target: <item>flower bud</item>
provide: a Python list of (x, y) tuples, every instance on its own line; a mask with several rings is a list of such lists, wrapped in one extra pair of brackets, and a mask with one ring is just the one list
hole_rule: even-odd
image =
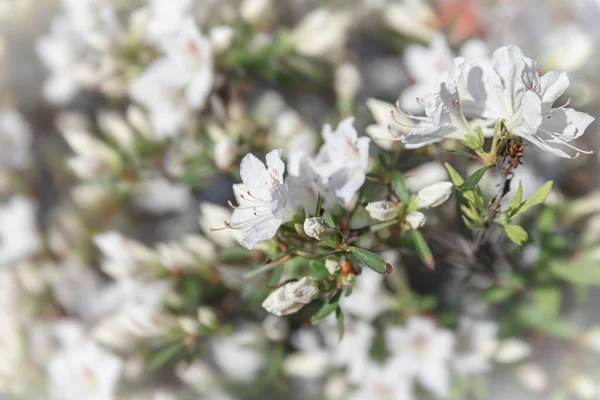
[(394, 219), (398, 214), (398, 210), (395, 204), (388, 201), (380, 201), (374, 202), (368, 204), (365, 209), (367, 210), (370, 216), (374, 219), (381, 221), (388, 221)]
[(211, 42), (212, 47), (215, 53), (222, 53), (227, 50), (230, 46), (232, 42), (234, 35), (234, 30), (230, 26), (224, 25), (219, 25), (221, 26), (216, 26), (210, 29), (209, 33), (209, 37)]
[(449, 199), (453, 189), (453, 183), (446, 181), (441, 181), (428, 186), (420, 190), (417, 195), (418, 203), (420, 208), (426, 208), (435, 207), (439, 206)]
[(297, 281), (288, 283), (274, 291), (265, 299), (262, 305), (267, 311), (278, 316), (288, 315), (296, 312), (301, 309), (304, 305), (309, 303), (318, 295), (319, 291), (311, 277), (304, 277)]
[(425, 225), (427, 218), (424, 214), (418, 211), (414, 211), (406, 216), (406, 223), (413, 229), (417, 229)]
[(236, 142), (232, 138), (227, 136), (218, 141), (214, 147), (214, 161), (216, 166), (221, 170), (227, 171), (231, 166), (236, 159), (238, 151), (238, 147)]
[(334, 78), (334, 85), (335, 91), (340, 98), (345, 98), (354, 99), (359, 88), (360, 88), (361, 82), (360, 72), (356, 66), (350, 63), (345, 63), (336, 68)]
[(314, 218), (307, 218), (304, 223), (303, 228), (304, 231), (307, 236), (320, 240), (322, 239), (323, 233), (327, 231), (328, 229), (323, 218), (316, 217)]
[(251, 24), (255, 25), (263, 21), (269, 19), (273, 9), (273, 5), (271, 0), (244, 0), (240, 6), (240, 14), (242, 19)]
[(335, 275), (336, 272), (340, 269), (340, 265), (338, 260), (337, 259), (332, 257), (328, 257), (325, 261), (325, 267), (331, 275)]
[(351, 21), (348, 15), (342, 12), (334, 12), (324, 8), (320, 8), (313, 11), (306, 16), (294, 30), (295, 48), (298, 53), (304, 56), (327, 59), (335, 59), (343, 50), (348, 34), (348, 29)]

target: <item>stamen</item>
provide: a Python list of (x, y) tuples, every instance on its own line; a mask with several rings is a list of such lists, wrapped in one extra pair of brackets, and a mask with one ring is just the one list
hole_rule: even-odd
[[(398, 110), (400, 114), (410, 119), (420, 121), (425, 121), (428, 119), (425, 117), (421, 117), (415, 116), (411, 114), (406, 113), (401, 109), (399, 100), (396, 100), (395, 105), (396, 109)], [(421, 99), (417, 97), (417, 101), (422, 107)]]
[(558, 133), (552, 132), (542, 128), (539, 128), (540, 131), (549, 135), (552, 137), (552, 140), (559, 142), (559, 143), (579, 152), (575, 155), (575, 158), (579, 156), (579, 153), (589, 154), (593, 154), (595, 152), (592, 150), (587, 151), (574, 146), (560, 138), (560, 136)]

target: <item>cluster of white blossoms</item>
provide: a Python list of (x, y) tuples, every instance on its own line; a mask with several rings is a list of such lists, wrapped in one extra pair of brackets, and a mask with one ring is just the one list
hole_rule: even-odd
[[(578, 157), (580, 153), (589, 153), (569, 143), (580, 137), (594, 120), (590, 115), (568, 108), (570, 100), (560, 107), (553, 107), (554, 103), (562, 96), (569, 86), (569, 80), (565, 71), (551, 71), (542, 76), (538, 75), (536, 63), (515, 46), (499, 47), (493, 54), (491, 60), (484, 59), (454, 58), (454, 66), (442, 74), (438, 88), (429, 94), (424, 93), (415, 100), (424, 108), (425, 117), (408, 116), (417, 122), (407, 135), (400, 138), (407, 148), (417, 148), (449, 138), (464, 140), (470, 135), (476, 136), (475, 126), (479, 126), (484, 132), (492, 128), (497, 121), (502, 121), (511, 133), (525, 139), (549, 153), (566, 158)], [(467, 120), (474, 119), (474, 123)]]
[[(600, 198), (589, 172), (598, 168), (596, 157), (558, 164), (555, 157), (576, 158), (591, 141), (594, 117), (569, 107), (592, 110), (599, 104), (596, 51), (600, 44), (600, 2), (593, 0), (563, 1), (511, 0), (485, 5), (469, 0), (363, 0), (322, 4), (289, 0), (0, 0), (0, 69), (0, 396), (55, 400), (152, 400), (269, 398), (346, 399), (488, 398), (497, 387), (495, 366), (502, 365), (500, 383), (516, 381), (514, 397), (525, 397), (524, 391), (546, 398), (597, 399), (600, 328), (582, 304), (600, 283)], [(555, 365), (543, 365), (550, 346)]]

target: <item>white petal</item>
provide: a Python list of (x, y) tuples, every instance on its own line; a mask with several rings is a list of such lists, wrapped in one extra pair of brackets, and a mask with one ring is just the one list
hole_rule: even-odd
[(555, 70), (547, 73), (540, 78), (540, 93), (545, 109), (549, 109), (558, 98), (565, 92), (569, 85), (569, 79), (566, 72), (559, 70)]

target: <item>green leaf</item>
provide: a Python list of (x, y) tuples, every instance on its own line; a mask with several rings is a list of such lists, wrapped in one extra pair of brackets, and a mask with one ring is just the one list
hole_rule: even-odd
[(322, 216), (322, 217), (327, 225), (331, 228), (333, 229), (336, 228), (333, 218), (329, 212), (324, 212)]
[(349, 249), (355, 257), (369, 268), (381, 274), (385, 274), (390, 272), (391, 266), (384, 261), (381, 257), (364, 249), (352, 246)]
[(528, 239), (528, 235), (526, 231), (521, 227), (517, 225), (510, 224), (504, 226), (506, 232), (508, 236), (512, 241), (518, 245), (523, 245)]
[(596, 261), (590, 260), (592, 261), (572, 262), (567, 261), (565, 262), (555, 262), (550, 265), (550, 270), (555, 277), (577, 285), (600, 285), (600, 264)]
[(339, 340), (342, 340), (344, 333), (344, 327), (345, 329), (344, 320), (344, 314), (341, 308), (339, 306), (336, 310), (336, 327), (338, 332), (339, 338)]
[(316, 203), (315, 216), (318, 217), (319, 217), (321, 212), (323, 202), (323, 198), (320, 193), (318, 193), (317, 204)]
[(275, 268), (269, 281), (268, 286), (269, 287), (274, 287), (278, 285), (281, 277), (283, 273), (284, 266), (283, 265), (279, 265), (279, 266)]
[(446, 168), (455, 186), (459, 186), (463, 184), (464, 183), (464, 179), (463, 178), (450, 164), (446, 162), (444, 165)]
[(168, 345), (153, 355), (148, 364), (150, 370), (154, 370), (159, 368), (163, 366), (177, 354), (183, 347), (181, 342), (177, 341)]
[(577, 327), (568, 321), (560, 318), (547, 315), (544, 312), (537, 304), (525, 304), (517, 308), (516, 313), (517, 318), (524, 324), (549, 336), (562, 337), (573, 337), (577, 332)]
[(396, 225), (401, 221), (398, 219), (394, 219), (392, 220), (380, 223), (370, 226), (370, 231), (373, 232), (377, 232), (388, 228), (392, 226)]
[(310, 260), (309, 265), (311, 269), (311, 274), (316, 278), (320, 280), (326, 279), (330, 277), (331, 276), (328, 270), (326, 269), (325, 264), (323, 260), (316, 260), (312, 259), (314, 260)]
[(392, 174), (392, 186), (396, 194), (403, 204), (407, 204), (409, 200), (410, 195), (402, 174), (400, 171), (394, 171)]
[(323, 304), (323, 305), (311, 318), (311, 323), (314, 325), (318, 323), (324, 319), (339, 308), (339, 301), (341, 296), (342, 290), (338, 290), (327, 302)]
[(533, 290), (532, 294), (536, 305), (540, 310), (545, 315), (553, 317), (557, 317), (560, 311), (561, 295), (560, 290), (556, 287), (544, 287)]
[(490, 167), (491, 166), (484, 166), (476, 171), (470, 176), (469, 176), (465, 182), (458, 187), (459, 190), (466, 190), (474, 188), (479, 182), (485, 174), (486, 172)]
[(512, 288), (501, 286), (494, 286), (490, 288), (483, 294), (482, 299), (490, 304), (494, 304), (502, 302), (512, 296), (514, 292)]
[(512, 216), (516, 214), (519, 208), (522, 201), (523, 189), (522, 185), (522, 181), (519, 181), (519, 186), (515, 195), (511, 201), (511, 202), (508, 208), (509, 216)]
[(519, 207), (515, 214), (517, 213), (521, 213), (525, 211), (534, 206), (544, 202), (550, 193), (553, 185), (553, 181), (548, 181), (539, 189), (528, 199), (523, 203)]
[(432, 253), (428, 245), (420, 231), (416, 230), (411, 230), (410, 233), (411, 233), (418, 253), (421, 259), (425, 264), (428, 268), (433, 269), (435, 266), (435, 261), (433, 257)]

